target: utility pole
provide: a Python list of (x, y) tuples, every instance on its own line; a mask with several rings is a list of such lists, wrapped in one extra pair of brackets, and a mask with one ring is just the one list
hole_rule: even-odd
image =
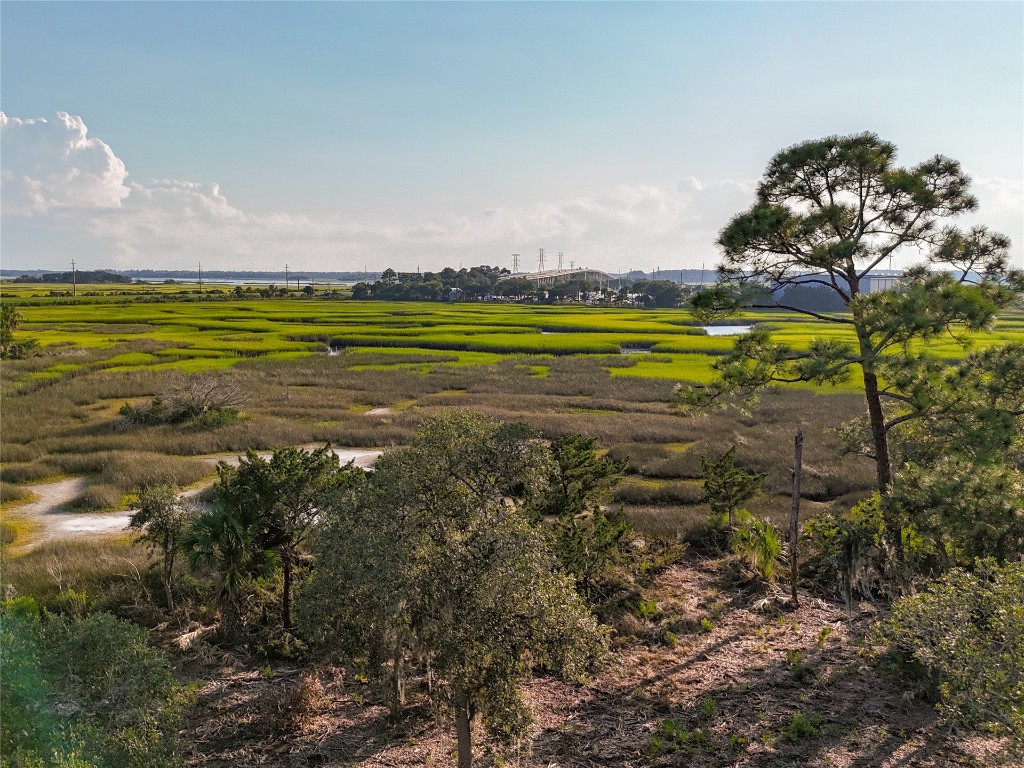
[(77, 295), (77, 275), (75, 261), (72, 259), (73, 286), (73, 296), (76, 297)]
[(285, 286), (286, 290), (288, 289), (289, 285), (289, 268), (287, 263), (286, 262), (285, 269)]
[(198, 273), (199, 287), (199, 293), (202, 294), (202, 274), (201, 263), (200, 261), (198, 266), (199, 270)]

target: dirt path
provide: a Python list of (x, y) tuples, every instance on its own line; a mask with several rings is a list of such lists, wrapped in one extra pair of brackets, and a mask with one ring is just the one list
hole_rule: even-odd
[[(18, 545), (22, 552), (43, 542), (93, 536), (112, 535), (125, 532), (135, 509), (103, 513), (73, 512), (67, 506), (85, 491), (90, 483), (88, 477), (77, 477), (24, 487), (36, 497), (31, 501), (3, 514), (7, 516), (32, 520), (38, 526), (31, 541)], [(352, 460), (358, 468), (371, 469), (383, 450), (336, 448), (333, 451), (343, 465)], [(206, 455), (195, 457), (210, 463), (212, 470), (220, 462), (237, 465), (240, 459), (240, 453)], [(213, 483), (213, 479), (180, 494), (184, 497), (196, 495)], [(269, 458), (273, 452), (263, 451), (257, 453), (264, 458)], [(302, 446), (307, 449), (322, 447), (320, 445)]]
[(85, 491), (89, 484), (88, 478), (77, 477), (54, 482), (28, 486), (27, 490), (37, 498), (5, 514), (14, 517), (27, 518), (39, 524), (34, 540), (28, 543), (27, 548), (44, 541), (81, 537), (93, 535), (106, 535), (123, 532), (128, 524), (132, 512), (100, 513), (78, 513), (67, 510), (67, 505)]

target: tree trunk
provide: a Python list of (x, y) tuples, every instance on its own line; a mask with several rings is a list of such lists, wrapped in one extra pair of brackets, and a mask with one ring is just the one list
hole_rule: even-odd
[(863, 326), (863, 319), (855, 305), (852, 309), (858, 340), (864, 384), (864, 390), (875, 453), (877, 484), (880, 493), (885, 494), (891, 482), (891, 466), (883, 412), (875, 367), (875, 354), (870, 337)]
[(792, 502), (790, 519), (789, 540), (791, 595), (794, 606), (799, 606), (797, 590), (799, 576), (798, 561), (798, 551), (800, 492), (802, 465), (803, 430), (799, 427), (795, 439), (795, 453), (792, 489)]
[(173, 612), (174, 606), (172, 587), (173, 557), (165, 555), (165, 558), (162, 579), (168, 610)]
[(168, 609), (173, 612), (174, 606), (172, 587), (172, 581), (175, 557), (176, 546), (176, 542), (169, 534), (165, 534), (164, 541), (164, 575), (163, 580)]
[(879, 492), (885, 495), (891, 482), (891, 466), (888, 447), (887, 434), (885, 429), (884, 418), (878, 387), (878, 380), (872, 366), (864, 365), (863, 370), (865, 392), (874, 447), (875, 451), (877, 482)]
[(163, 584), (168, 608), (169, 612), (174, 610), (174, 604), (171, 579), (169, 574), (165, 574), (163, 580)]
[(396, 649), (393, 656), (393, 686), (391, 711), (393, 715), (397, 716), (406, 702), (403, 653), (400, 649)]
[(286, 553), (282, 559), (283, 565), (283, 585), (282, 608), (282, 620), (284, 629), (292, 629), (291, 603), (292, 567), (291, 559)]
[(473, 760), (471, 734), (471, 716), (468, 698), (463, 692), (457, 692), (454, 699), (455, 716), (458, 745), (458, 768), (472, 768)]

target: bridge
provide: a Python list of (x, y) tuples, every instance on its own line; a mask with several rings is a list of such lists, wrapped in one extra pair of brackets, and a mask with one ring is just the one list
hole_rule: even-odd
[(525, 279), (535, 283), (539, 286), (549, 286), (556, 283), (573, 282), (583, 282), (594, 285), (606, 286), (618, 279), (609, 274), (598, 270), (582, 268), (573, 269), (558, 269), (527, 273), (518, 273), (498, 278), (498, 282), (506, 281), (512, 279)]

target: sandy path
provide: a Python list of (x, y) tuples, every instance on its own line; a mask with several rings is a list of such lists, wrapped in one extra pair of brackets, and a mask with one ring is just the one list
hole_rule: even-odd
[[(35, 499), (4, 514), (29, 519), (40, 525), (32, 541), (18, 547), (24, 551), (42, 542), (102, 535), (111, 535), (125, 532), (135, 509), (106, 513), (91, 513), (67, 511), (67, 505), (85, 491), (89, 484), (89, 479), (85, 477), (76, 477), (54, 482), (25, 486), (26, 490), (35, 495)], [(352, 460), (359, 468), (370, 469), (383, 450), (377, 449), (357, 449), (338, 448), (332, 449), (343, 465)], [(231, 453), (199, 456), (195, 457), (209, 462), (212, 468), (222, 461), (234, 465), (239, 464), (240, 454)], [(196, 495), (212, 484), (211, 480), (180, 494), (184, 497)], [(273, 453), (269, 451), (260, 451), (259, 455), (268, 459)], [(306, 450), (322, 447), (318, 445), (304, 446)]]
[(68, 479), (25, 487), (38, 498), (13, 510), (11, 515), (29, 519), (41, 524), (34, 541), (30, 545), (44, 541), (123, 532), (129, 523), (131, 512), (103, 513), (78, 513), (66, 510), (67, 504), (82, 494), (89, 485), (88, 478), (77, 477)]

